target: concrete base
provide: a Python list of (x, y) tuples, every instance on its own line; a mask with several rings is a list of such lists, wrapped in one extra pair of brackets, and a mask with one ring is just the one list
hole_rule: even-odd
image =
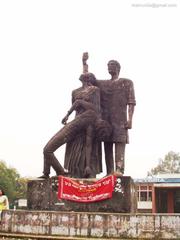
[[(88, 203), (83, 203), (75, 202), (67, 200), (60, 200), (57, 198), (58, 184), (58, 178), (56, 177), (44, 180), (42, 179), (32, 180), (28, 182), (28, 190), (27, 194), (28, 204), (28, 209), (33, 210), (42, 210), (65, 211), (88, 212), (94, 212), (129, 213), (135, 213), (137, 209), (137, 201), (135, 187), (134, 183), (131, 177), (126, 176), (122, 176), (117, 178), (117, 182), (111, 199), (103, 200), (98, 202)], [(83, 181), (84, 184), (88, 182), (88, 184), (93, 181), (93, 183), (98, 180), (86, 179), (81, 179), (81, 183)]]

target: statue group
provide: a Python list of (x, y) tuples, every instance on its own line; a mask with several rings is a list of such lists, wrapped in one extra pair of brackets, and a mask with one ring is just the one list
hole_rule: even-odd
[[(121, 67), (118, 61), (112, 60), (108, 61), (108, 71), (112, 78), (108, 80), (97, 80), (94, 74), (88, 72), (88, 64), (87, 66), (88, 53), (84, 53), (82, 58), (83, 66), (83, 72), (79, 78), (82, 84), (81, 87), (72, 91), (72, 105), (71, 107), (62, 121), (65, 126), (52, 137), (44, 148), (44, 166), (42, 178), (49, 178), (50, 170), (51, 166), (54, 169), (57, 175), (63, 175), (78, 178), (95, 178), (97, 174), (102, 173), (102, 141), (104, 144), (104, 149), (107, 174), (124, 175), (125, 159), (125, 147), (128, 142), (129, 144), (128, 129), (132, 129), (132, 121), (134, 109), (136, 104), (133, 83), (131, 80), (123, 78), (119, 78)], [(54, 153), (62, 144), (66, 144), (64, 167), (61, 166)], [(68, 118), (74, 110), (76, 113), (75, 118), (67, 124)]]

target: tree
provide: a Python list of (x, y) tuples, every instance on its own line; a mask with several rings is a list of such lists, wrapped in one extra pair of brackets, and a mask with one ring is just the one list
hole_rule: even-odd
[(148, 171), (148, 176), (150, 175), (154, 175), (166, 173), (180, 173), (180, 154), (172, 151), (170, 151), (165, 155), (164, 159), (159, 159), (159, 163), (154, 169), (153, 167), (149, 173)]
[(27, 188), (27, 183), (28, 179), (26, 178), (22, 178), (22, 177), (18, 179), (16, 183), (16, 199), (25, 198), (26, 198)]
[(9, 167), (8, 168), (6, 164), (4, 161), (0, 161), (0, 188), (4, 190), (9, 199), (10, 202), (13, 202), (17, 199), (26, 197), (26, 187), (27, 179), (23, 178), (20, 177), (20, 175), (15, 168)]

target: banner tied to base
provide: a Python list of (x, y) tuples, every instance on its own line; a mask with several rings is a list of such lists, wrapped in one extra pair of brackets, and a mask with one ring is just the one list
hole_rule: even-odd
[(64, 199), (79, 202), (83, 202), (87, 203), (90, 202), (94, 202), (104, 200), (112, 197), (112, 193), (114, 189), (116, 182), (116, 176), (112, 175), (105, 177), (95, 182), (96, 183), (88, 184), (84, 183), (84, 181), (81, 181), (69, 178), (63, 176), (59, 176), (58, 197), (60, 199)]

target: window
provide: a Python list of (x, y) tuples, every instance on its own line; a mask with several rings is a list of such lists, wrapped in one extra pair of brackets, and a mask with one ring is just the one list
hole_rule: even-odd
[(140, 194), (140, 201), (147, 201), (147, 192), (141, 191)]
[(139, 185), (138, 188), (138, 201), (152, 201), (152, 186), (146, 185)]

